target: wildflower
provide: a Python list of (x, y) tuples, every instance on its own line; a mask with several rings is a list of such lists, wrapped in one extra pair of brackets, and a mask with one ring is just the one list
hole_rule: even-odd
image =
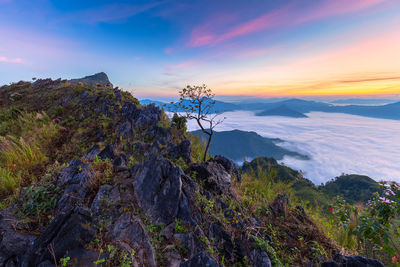
[(329, 210), (332, 210), (334, 208), (330, 207)]
[(398, 262), (398, 258), (396, 253), (395, 256), (392, 257), (392, 259), (393, 263), (394, 263)]
[(395, 194), (391, 189), (387, 189), (385, 192), (385, 195), (388, 196), (394, 196)]
[(395, 202), (384, 197), (379, 197), (379, 200), (383, 202), (381, 203), (388, 204), (394, 203)]

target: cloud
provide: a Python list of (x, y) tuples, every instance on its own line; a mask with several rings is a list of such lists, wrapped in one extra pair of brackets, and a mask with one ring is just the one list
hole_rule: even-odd
[[(377, 119), (344, 114), (335, 114), (316, 112), (307, 114), (310, 118), (261, 117), (255, 116), (252, 112), (239, 111), (225, 113), (226, 120), (215, 130), (220, 131), (237, 129), (247, 131), (254, 131), (265, 137), (280, 138), (286, 141), (281, 146), (311, 156), (311, 160), (306, 161), (285, 157), (283, 161), (286, 165), (295, 169), (305, 172), (305, 177), (310, 179), (318, 185), (344, 173), (350, 173), (367, 175), (376, 180), (395, 180), (400, 181), (400, 166), (396, 161), (400, 147), (400, 137), (398, 133), (400, 129), (400, 121)], [(189, 121), (188, 126), (189, 130), (197, 129), (195, 122)]]
[(381, 81), (387, 81), (396, 80), (400, 80), (400, 76), (396, 76), (392, 77), (383, 77), (365, 78), (349, 80), (345, 80), (337, 81), (339, 83), (360, 83), (364, 82)]
[(103, 22), (109, 23), (114, 22), (120, 21), (134, 16), (140, 13), (142, 13), (160, 5), (165, 2), (154, 2), (147, 4), (142, 5), (124, 4), (112, 4), (80, 11), (74, 12), (63, 17), (58, 21), (68, 21), (79, 22), (87, 24), (95, 24)]
[(202, 65), (203, 64), (199, 62), (201, 61), (190, 59), (192, 60), (187, 60), (173, 65), (169, 65), (164, 68), (164, 72), (163, 74), (167, 76), (181, 76), (175, 71), (179, 71), (178, 72), (190, 70)]
[(304, 8), (300, 8), (299, 1), (294, 1), (287, 5), (266, 13), (258, 17), (248, 21), (240, 23), (232, 27), (225, 27), (222, 31), (221, 28), (225, 26), (226, 21), (219, 22), (219, 21), (208, 22), (193, 29), (191, 33), (188, 45), (192, 47), (207, 46), (211, 46), (238, 37), (254, 33), (281, 27), (289, 27), (311, 21), (350, 13), (354, 13), (372, 7), (385, 1), (386, 0), (326, 0), (320, 1), (315, 5)]
[(13, 63), (25, 63), (24, 60), (23, 60), (20, 58), (10, 58), (2, 56), (0, 56), (0, 62)]

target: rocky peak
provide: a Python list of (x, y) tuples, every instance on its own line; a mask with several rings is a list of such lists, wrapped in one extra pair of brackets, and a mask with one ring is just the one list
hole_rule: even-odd
[(85, 83), (83, 84), (98, 85), (96, 84), (103, 85), (113, 87), (113, 84), (110, 82), (108, 77), (106, 73), (102, 72), (100, 72), (93, 75), (82, 77), (84, 78), (80, 78), (68, 80), (69, 83), (72, 84)]

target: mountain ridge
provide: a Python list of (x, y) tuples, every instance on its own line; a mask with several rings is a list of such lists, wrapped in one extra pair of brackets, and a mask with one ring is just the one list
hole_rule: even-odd
[[(39, 79), (34, 82), (20, 82), (0, 87), (0, 177), (0, 264), (6, 266), (53, 266), (57, 265), (114, 266), (210, 266), (268, 266), (328, 264), (338, 257), (345, 262), (376, 262), (367, 258), (337, 255), (341, 250), (320, 227), (306, 210), (288, 195), (290, 191), (272, 191), (257, 177), (240, 174), (234, 163), (223, 156), (210, 157), (206, 162), (201, 160), (204, 149), (200, 141), (171, 122), (163, 110), (153, 104), (144, 106), (130, 93), (105, 85), (80, 82), (72, 84), (66, 80)], [(274, 172), (269, 166), (282, 169), (277, 180), (288, 173), (293, 176), (295, 172), (269, 160), (265, 169), (268, 178)], [(262, 194), (263, 190), (270, 190), (268, 195)], [(305, 242), (299, 245), (299, 235)]]

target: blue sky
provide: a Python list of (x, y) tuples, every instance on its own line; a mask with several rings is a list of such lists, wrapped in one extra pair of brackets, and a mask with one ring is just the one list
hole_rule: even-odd
[(396, 0), (347, 0), (217, 1), (56, 1), (41, 0), (34, 1), (0, 0), (0, 84), (23, 80), (29, 80), (33, 77), (75, 78), (105, 70), (113, 83), (141, 97), (157, 97), (172, 96), (187, 84), (207, 83), (219, 95), (283, 96), (330, 96), (339, 97), (351, 95), (397, 97), (400, 93), (400, 53), (395, 53), (400, 45), (400, 2)]

